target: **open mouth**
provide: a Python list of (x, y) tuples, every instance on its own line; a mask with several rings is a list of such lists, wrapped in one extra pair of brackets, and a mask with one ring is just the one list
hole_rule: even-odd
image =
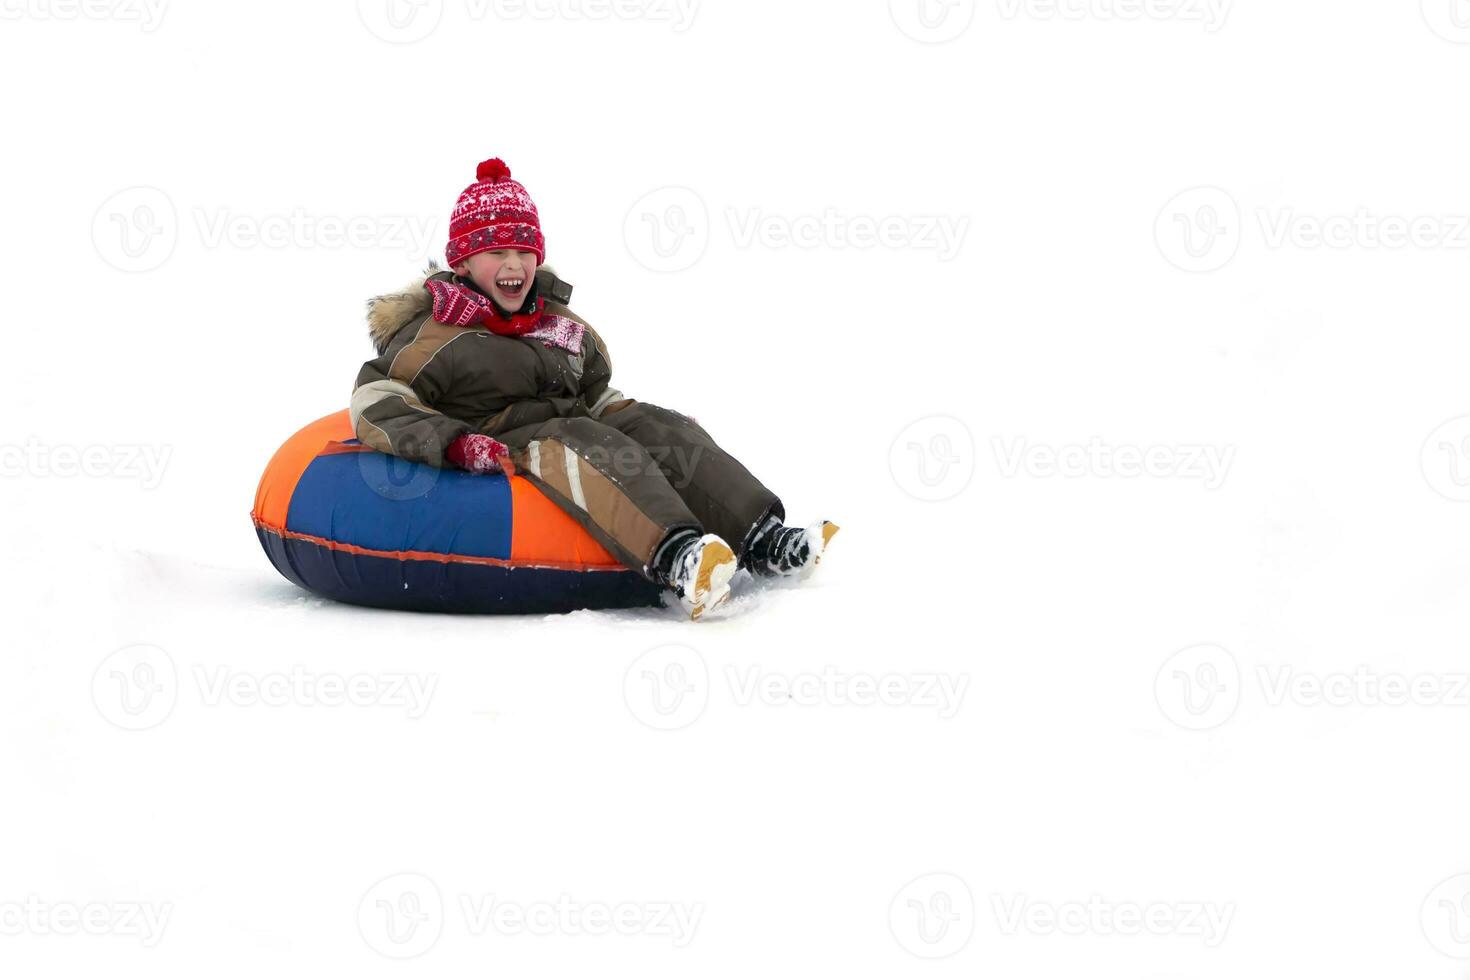
[(525, 288), (527, 280), (523, 278), (509, 278), (497, 279), (495, 282), (497, 289), (504, 294), (512, 296), (518, 295)]

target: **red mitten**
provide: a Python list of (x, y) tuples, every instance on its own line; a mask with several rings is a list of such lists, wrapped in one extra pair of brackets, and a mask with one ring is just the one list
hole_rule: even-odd
[(487, 435), (476, 433), (468, 433), (455, 438), (446, 451), (446, 458), (455, 465), (472, 473), (483, 474), (502, 472), (502, 460), (508, 463), (509, 452), (505, 444)]

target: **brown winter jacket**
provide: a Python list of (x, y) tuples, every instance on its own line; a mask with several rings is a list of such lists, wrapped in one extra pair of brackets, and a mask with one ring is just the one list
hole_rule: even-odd
[(586, 416), (596, 418), (629, 402), (610, 385), (611, 363), (604, 344), (590, 325), (550, 296), (569, 299), (571, 288), (546, 267), (536, 271), (536, 294), (546, 298), (545, 313), (571, 318), (586, 327), (578, 355), (528, 338), (495, 334), (481, 327), (443, 325), (431, 318), (432, 298), (424, 284), (429, 278), (454, 281), (453, 273), (432, 270), (400, 292), (369, 300), (368, 326), (379, 356), (361, 366), (350, 402), (350, 416), (359, 441), (379, 451), (440, 467), (447, 466), (444, 454), (453, 439), (470, 431), (494, 435), (552, 418)]

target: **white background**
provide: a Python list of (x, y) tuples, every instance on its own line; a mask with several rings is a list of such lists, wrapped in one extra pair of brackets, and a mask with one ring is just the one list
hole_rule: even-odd
[[(1398, 2), (863, 1), (487, 5), (461, 0), (325, 4), (0, 0), (5, 149), (0, 194), (8, 363), (3, 383), (6, 649), (0, 668), (0, 972), (12, 977), (421, 976), (1440, 977), (1470, 976), (1465, 599), (1470, 590), (1470, 336), (1465, 329), (1470, 8), (1461, 0)], [(440, 255), (452, 200), (486, 156), (502, 155), (539, 203), (550, 256), (612, 348), (619, 387), (694, 415), (784, 498), (792, 520), (841, 523), (827, 563), (803, 586), (741, 590), (728, 614), (696, 627), (669, 611), (461, 619), (349, 609), (299, 593), (262, 556), (247, 516), (260, 470), (280, 442), (306, 422), (343, 407), (368, 345), (361, 306)], [(636, 934), (598, 934), (567, 914), (513, 927), (557, 904), (632, 916)], [(368, 703), (326, 704), (318, 684), (365, 683)], [(660, 903), (698, 918), (685, 934), (654, 917)], [(410, 675), (430, 693), (416, 708), (393, 687)], [(135, 907), (166, 918), (161, 933), (130, 924)], [(950, 249), (926, 229), (964, 229)]]

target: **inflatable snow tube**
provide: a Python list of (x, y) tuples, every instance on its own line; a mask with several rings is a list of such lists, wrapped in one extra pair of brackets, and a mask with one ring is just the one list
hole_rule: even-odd
[(271, 459), (258, 487), (252, 517), (261, 545), (278, 572), (300, 587), (345, 603), (403, 610), (486, 613), (545, 613), (587, 608), (617, 608), (658, 605), (660, 589), (620, 563), (589, 534), (521, 477), (476, 475), (414, 463), (374, 451), (356, 440), (347, 410), (314, 421), (291, 437)]

